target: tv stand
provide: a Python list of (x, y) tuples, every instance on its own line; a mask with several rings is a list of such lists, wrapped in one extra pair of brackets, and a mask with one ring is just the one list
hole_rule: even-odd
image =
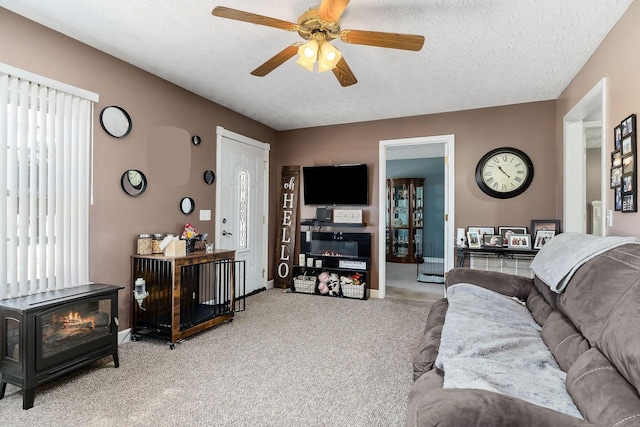
[[(341, 281), (341, 292), (339, 296), (348, 298), (367, 299), (369, 291), (368, 283), (371, 253), (371, 233), (322, 232), (318, 231), (302, 231), (300, 238), (300, 253), (305, 255), (304, 262), (293, 266), (292, 288), (294, 292), (326, 296), (318, 291), (318, 282), (317, 277), (324, 272), (337, 275), (337, 280)], [(359, 226), (359, 224), (349, 224), (349, 226)], [(335, 223), (328, 223), (335, 226), (339, 225)], [(320, 265), (315, 263), (319, 261)]]

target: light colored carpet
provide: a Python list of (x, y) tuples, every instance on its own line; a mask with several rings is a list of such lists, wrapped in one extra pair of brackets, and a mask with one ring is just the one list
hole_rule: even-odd
[(247, 311), (236, 315), (234, 321), (196, 335), (170, 350), (168, 344), (155, 340), (131, 342), (120, 345), (120, 367), (116, 369), (109, 357), (91, 366), (37, 388), (33, 409), (22, 410), (22, 391), (9, 384), (6, 397), (0, 401), (0, 425), (5, 426), (212, 426), (400, 426), (404, 424), (407, 398), (412, 382), (411, 359), (426, 321), (431, 304), (427, 302), (392, 299), (354, 300), (286, 293), (279, 289), (270, 289), (247, 299)]

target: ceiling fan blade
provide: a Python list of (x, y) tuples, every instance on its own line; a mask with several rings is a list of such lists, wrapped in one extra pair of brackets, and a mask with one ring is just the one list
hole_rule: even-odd
[(296, 43), (287, 47), (251, 72), (251, 75), (262, 77), (266, 75), (285, 62), (297, 54), (299, 47), (301, 43)]
[(344, 58), (343, 56), (332, 71), (343, 88), (357, 83), (357, 80)]
[(318, 13), (318, 17), (323, 20), (330, 22), (337, 22), (344, 11), (350, 0), (322, 0)]
[(212, 15), (224, 18), (241, 21), (292, 31), (297, 31), (298, 25), (294, 23), (265, 16), (221, 6), (217, 6), (212, 11)]
[(423, 36), (417, 35), (402, 34), (370, 31), (354, 30), (343, 30), (340, 34), (341, 40), (346, 43), (366, 45), (389, 48), (415, 51), (419, 51), (423, 46), (425, 40)]

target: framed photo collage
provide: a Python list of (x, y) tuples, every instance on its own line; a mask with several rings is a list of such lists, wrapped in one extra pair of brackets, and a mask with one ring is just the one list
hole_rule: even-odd
[(619, 125), (614, 128), (614, 150), (611, 154), (611, 163), (610, 188), (614, 190), (615, 210), (622, 212), (637, 212), (637, 176), (635, 164), (637, 159), (637, 144), (636, 115), (632, 114), (623, 120)]

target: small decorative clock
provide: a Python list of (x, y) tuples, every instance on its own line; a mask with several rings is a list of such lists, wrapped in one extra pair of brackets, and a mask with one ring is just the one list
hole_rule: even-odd
[(476, 168), (475, 178), (478, 185), (483, 192), (491, 197), (503, 199), (511, 198), (522, 194), (530, 185), (532, 181), (534, 173), (533, 164), (527, 154), (518, 149), (509, 147), (502, 147), (490, 151), (481, 158)]

